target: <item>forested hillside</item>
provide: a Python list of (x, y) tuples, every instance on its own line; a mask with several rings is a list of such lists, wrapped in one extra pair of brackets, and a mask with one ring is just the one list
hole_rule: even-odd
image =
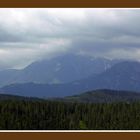
[(103, 103), (120, 102), (131, 102), (140, 101), (140, 93), (138, 92), (127, 91), (113, 90), (104, 89), (100, 89), (100, 90), (89, 91), (78, 95), (63, 97), (65, 98), (60, 98), (56, 99), (58, 98), (55, 99), (58, 100), (70, 102), (75, 102), (92, 103)]
[(3, 130), (83, 130), (81, 129), (86, 130), (86, 129), (91, 130), (102, 130), (100, 129), (109, 130), (116, 130), (114, 129), (123, 130), (123, 129), (127, 130), (131, 129), (132, 130), (136, 129), (140, 129), (140, 102), (128, 103), (104, 103), (100, 104), (80, 103), (70, 103), (54, 101), (36, 100), (3, 100), (5, 101), (0, 101), (0, 129)]

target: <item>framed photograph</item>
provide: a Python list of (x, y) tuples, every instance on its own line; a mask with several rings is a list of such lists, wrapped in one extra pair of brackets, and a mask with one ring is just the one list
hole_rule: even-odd
[(83, 140), (88, 139), (133, 139), (137, 140), (140, 136), (140, 73), (140, 2), (128, 0), (123, 1), (97, 1), (91, 2), (90, 0), (84, 1), (80, 0), (74, 1), (42, 1), (19, 1), (17, 0), (7, 1), (0, 2), (0, 138), (9, 139), (53, 139), (79, 139)]

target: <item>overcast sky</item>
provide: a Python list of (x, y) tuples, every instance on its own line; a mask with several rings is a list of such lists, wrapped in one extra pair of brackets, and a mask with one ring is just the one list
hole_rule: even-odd
[(86, 9), (66, 9), (56, 8), (37, 9), (33, 8), (27, 9), (20, 9), (0, 9), (0, 69), (5, 68), (21, 68), (31, 63), (32, 62), (40, 59), (49, 58), (59, 55), (64, 54), (69, 52), (84, 55), (90, 55), (96, 57), (105, 57), (111, 59), (118, 59), (122, 58), (129, 59), (140, 60), (140, 9)]

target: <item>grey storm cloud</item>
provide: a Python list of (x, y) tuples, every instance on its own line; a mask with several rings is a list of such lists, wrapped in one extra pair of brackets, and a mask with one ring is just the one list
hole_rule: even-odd
[(140, 9), (117, 9), (109, 8), (111, 9), (103, 8), (73, 8), (75, 9), (67, 8), (47, 8), (41, 9), (29, 8), (31, 9), (23, 8), (4, 8), (0, 10), (0, 68), (20, 68), (25, 66), (36, 60), (41, 59), (54, 57), (61, 54), (70, 52), (85, 55), (89, 55), (99, 57), (106, 57), (112, 59), (117, 59), (119, 58), (140, 60)]

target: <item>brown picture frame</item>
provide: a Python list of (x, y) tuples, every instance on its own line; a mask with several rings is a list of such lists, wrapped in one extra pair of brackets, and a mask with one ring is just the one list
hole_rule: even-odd
[[(89, 131), (81, 132), (76, 132), (78, 131), (72, 132), (47, 132), (41, 131), (43, 132), (37, 131), (33, 132), (29, 131), (24, 132), (20, 131), (15, 131), (11, 132), (7, 131), (1, 131), (0, 134), (0, 139), (3, 140), (12, 140), (10, 139), (17, 140), (32, 140), (30, 139), (37, 140), (59, 140), (57, 139), (64, 140), (125, 140), (125, 139), (129, 140), (133, 139), (134, 140), (138, 140), (140, 139), (140, 135), (139, 131), (131, 131), (123, 132), (125, 131), (114, 132), (116, 131), (106, 132), (99, 131), (93, 132), (94, 131), (87, 132)], [(69, 0), (71, 1), (65, 0), (1, 0), (0, 3), (0, 7), (3, 8), (10, 8), (8, 7), (15, 8), (56, 8), (54, 7), (61, 8), (87, 8), (139, 8), (140, 6), (140, 1), (138, 0)]]

